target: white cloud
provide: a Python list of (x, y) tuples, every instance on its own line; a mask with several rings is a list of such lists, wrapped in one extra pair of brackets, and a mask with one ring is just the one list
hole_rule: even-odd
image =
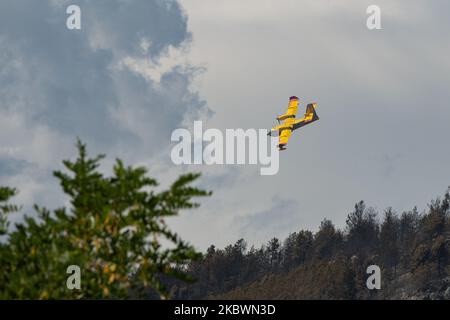
[[(106, 153), (112, 158), (119, 157), (133, 163), (147, 161), (153, 157), (158, 158), (168, 147), (168, 134), (191, 114), (207, 110), (206, 105), (189, 86), (195, 69), (180, 59), (190, 38), (186, 28), (186, 17), (176, 1), (170, 5), (157, 1), (114, 1), (102, 2), (78, 1), (82, 11), (83, 29), (74, 33), (65, 27), (67, 1), (48, 1), (32, 2), (19, 0), (0, 3), (0, 183), (16, 187), (21, 191), (16, 201), (29, 206), (35, 202), (53, 207), (62, 204), (63, 198), (51, 171), (61, 167), (61, 160), (75, 156), (74, 144), (77, 136), (87, 143), (91, 154)], [(143, 71), (116, 67), (125, 57), (137, 61), (153, 61), (152, 77), (146, 77)]]

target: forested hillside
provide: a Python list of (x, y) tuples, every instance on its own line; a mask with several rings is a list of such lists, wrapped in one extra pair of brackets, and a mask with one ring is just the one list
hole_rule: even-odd
[[(449, 255), (450, 243), (450, 221), (449, 217), (450, 195), (448, 190), (442, 198), (432, 201), (424, 212), (420, 212), (415, 208), (410, 211), (397, 213), (390, 207), (380, 214), (371, 208), (367, 208), (362, 201), (356, 204), (353, 211), (348, 214), (344, 230), (338, 230), (330, 220), (323, 220), (317, 233), (303, 230), (290, 234), (284, 241), (274, 238), (260, 248), (248, 247), (244, 238), (221, 250), (211, 246), (200, 260), (191, 263), (188, 267), (188, 272), (198, 280), (191, 284), (168, 282), (173, 298), (178, 299), (372, 299), (450, 299)], [(374, 263), (381, 268), (381, 290), (368, 290), (366, 284), (367, 277), (366, 268)]]

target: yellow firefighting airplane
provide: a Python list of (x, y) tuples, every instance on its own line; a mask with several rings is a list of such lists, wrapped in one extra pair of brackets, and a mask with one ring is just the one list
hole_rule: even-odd
[(314, 103), (307, 104), (305, 115), (300, 119), (296, 120), (296, 115), (299, 103), (299, 98), (295, 96), (291, 96), (289, 100), (288, 108), (285, 114), (281, 115), (276, 118), (278, 122), (283, 121), (282, 123), (272, 128), (268, 133), (268, 135), (273, 136), (279, 135), (279, 142), (278, 147), (280, 151), (285, 150), (288, 141), (293, 131), (303, 126), (313, 122), (319, 119), (317, 115), (315, 110), (318, 104)]

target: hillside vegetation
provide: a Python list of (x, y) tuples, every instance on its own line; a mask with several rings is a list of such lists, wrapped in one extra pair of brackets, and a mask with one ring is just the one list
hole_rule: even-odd
[[(200, 260), (192, 262), (187, 271), (197, 280), (194, 284), (170, 283), (172, 298), (185, 299), (450, 299), (449, 255), (450, 243), (450, 220), (449, 216), (450, 196), (448, 190), (443, 197), (430, 202), (428, 209), (421, 213), (415, 208), (410, 211), (398, 213), (389, 208), (380, 214), (371, 208), (367, 208), (362, 201), (356, 204), (353, 211), (348, 214), (344, 230), (337, 229), (330, 220), (323, 220), (318, 231), (314, 233), (304, 229), (291, 234), (284, 241), (274, 238), (260, 248), (247, 248), (244, 238), (221, 250), (211, 246)], [(369, 290), (365, 284), (369, 276), (366, 272), (367, 267), (374, 264), (381, 268), (381, 290)]]

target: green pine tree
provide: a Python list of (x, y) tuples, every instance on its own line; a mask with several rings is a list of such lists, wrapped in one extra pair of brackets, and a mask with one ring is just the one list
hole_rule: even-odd
[[(89, 159), (84, 143), (78, 142), (79, 157), (73, 162), (64, 161), (67, 172), (56, 171), (54, 174), (71, 203), (69, 208), (64, 207), (51, 211), (43, 207), (35, 206), (39, 218), (25, 216), (24, 221), (16, 225), (15, 231), (8, 231), (7, 214), (20, 209), (7, 203), (16, 191), (9, 188), (0, 188), (0, 234), (7, 239), (0, 243), (0, 298), (33, 299), (127, 298), (135, 283), (152, 288), (163, 298), (168, 298), (168, 293), (160, 278), (169, 276), (188, 281), (190, 277), (183, 271), (183, 267), (200, 256), (193, 246), (184, 241), (166, 225), (165, 218), (175, 216), (183, 209), (197, 208), (199, 204), (192, 201), (193, 197), (206, 196), (211, 194), (190, 185), (200, 176), (196, 174), (181, 175), (166, 191), (156, 192), (157, 181), (148, 177), (145, 168), (126, 167), (121, 161), (117, 160), (111, 177), (106, 177), (97, 170), (103, 155)], [(67, 267), (71, 265), (78, 265), (81, 271), (81, 290), (67, 288), (66, 283), (68, 276)]]

